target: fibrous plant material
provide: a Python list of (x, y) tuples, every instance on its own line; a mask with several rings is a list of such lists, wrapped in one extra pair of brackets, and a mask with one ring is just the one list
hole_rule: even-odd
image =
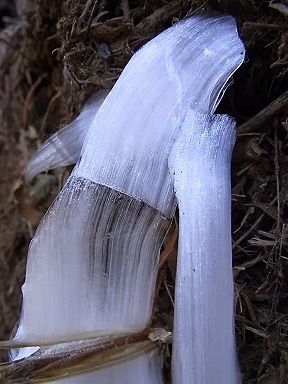
[(288, 16), (288, 6), (287, 1), (283, 0), (271, 0), (269, 4), (269, 7), (273, 8), (277, 10), (287, 16)]
[(286, 109), (287, 109), (288, 105), (288, 90), (285, 92), (270, 104), (238, 128), (238, 133), (243, 134), (255, 131), (268, 120), (272, 118), (278, 113)]
[(216, 383), (238, 384), (240, 376), (236, 356), (234, 329), (234, 295), (232, 269), (231, 226), (231, 193), (230, 178), (231, 154), (235, 139), (235, 125), (233, 120), (227, 116), (214, 115), (212, 116), (200, 114), (191, 110), (187, 114), (178, 138), (172, 150), (169, 165), (174, 177), (175, 188), (179, 209), (179, 225), (180, 229), (176, 279), (173, 350), (173, 383), (205, 384)]
[(101, 336), (74, 341), (68, 341), (50, 346), (42, 346), (38, 352), (20, 361), (16, 364), (5, 364), (1, 366), (0, 375), (0, 382), (9, 380), (9, 383), (21, 383), (25, 382), (34, 383), (50, 382), (71, 383), (84, 383), (107, 382), (134, 383), (136, 374), (142, 384), (146, 384), (149, 377), (149, 383), (162, 383), (161, 367), (159, 353), (159, 346), (157, 343), (157, 335), (160, 330), (146, 329), (144, 331), (127, 335), (111, 335)]
[[(244, 49), (238, 35), (234, 19), (227, 16), (206, 17), (201, 15), (184, 20), (161, 34), (151, 41), (134, 56), (96, 114), (90, 108), (86, 110), (91, 125), (85, 139), (80, 159), (66, 185), (42, 221), (30, 246), (27, 265), (26, 278), (23, 288), (23, 309), (15, 341), (26, 341), (39, 345), (43, 342), (52, 344), (60, 339), (86, 336), (98, 332), (103, 334), (136, 332), (148, 326), (151, 315), (159, 252), (164, 237), (175, 210), (174, 180), (168, 169), (168, 159), (177, 136), (181, 135), (191, 108), (206, 113), (214, 112), (230, 77), (243, 61)], [(145, 379), (147, 383), (160, 382), (151, 369), (151, 375)], [(117, 377), (118, 383), (130, 382), (126, 377)], [(17, 357), (31, 354), (33, 350), (23, 351)], [(71, 151), (74, 161), (79, 149)], [(199, 312), (209, 309), (200, 307)]]

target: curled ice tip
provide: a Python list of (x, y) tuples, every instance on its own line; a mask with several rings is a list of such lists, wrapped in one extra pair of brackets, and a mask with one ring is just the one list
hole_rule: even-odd
[[(86, 137), (80, 162), (75, 170), (75, 175), (86, 178), (132, 196), (159, 210), (165, 217), (172, 217), (175, 209), (175, 199), (172, 179), (168, 172), (168, 157), (172, 146), (181, 126), (185, 110), (190, 107), (203, 112), (213, 112), (220, 100), (228, 80), (244, 60), (244, 47), (238, 35), (234, 19), (229, 16), (195, 16), (179, 22), (152, 40), (136, 53), (125, 68), (119, 79), (101, 107)], [(212, 53), (208, 57), (205, 53), (205, 49)]]
[(228, 15), (214, 15), (210, 17), (200, 14), (179, 22), (176, 27), (179, 34), (175, 46), (167, 47), (167, 57), (170, 61), (168, 66), (174, 79), (178, 79), (178, 83), (181, 89), (181, 99), (184, 105), (203, 113), (210, 112), (214, 112), (221, 99), (221, 91), (229, 79), (242, 63), (245, 56), (245, 49), (241, 40), (238, 35), (237, 26), (234, 18)]
[(99, 91), (87, 101), (78, 117), (73, 121), (58, 131), (43, 143), (27, 164), (25, 171), (25, 179), (28, 183), (39, 173), (62, 166), (65, 166), (76, 163), (79, 159), (85, 137), (96, 114), (108, 93), (105, 91)]

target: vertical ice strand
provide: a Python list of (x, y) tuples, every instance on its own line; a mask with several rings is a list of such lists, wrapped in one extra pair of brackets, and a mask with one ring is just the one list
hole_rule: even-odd
[[(100, 333), (98, 341), (107, 334), (128, 334), (144, 329), (149, 323), (151, 314), (159, 251), (170, 221), (153, 208), (137, 200), (105, 186), (72, 176), (48, 212), (38, 228), (29, 248), (29, 257), (34, 256), (27, 265), (26, 279), (22, 289), (24, 304), (20, 322), (15, 341), (29, 341), (38, 345), (56, 342), (60, 340), (82, 339)], [(162, 384), (161, 367), (157, 353), (143, 353), (135, 359), (132, 354), (131, 360), (118, 369), (118, 376), (115, 367), (99, 369), (94, 374), (87, 374), (87, 383), (97, 380), (120, 384), (133, 383), (135, 376), (139, 376), (139, 383)], [(61, 383), (77, 384), (86, 382), (86, 374), (63, 379)], [(36, 350), (23, 348), (17, 358), (24, 357)], [(45, 346), (37, 352), (36, 359), (41, 358), (45, 352)], [(79, 221), (83, 227), (83, 232), (79, 227)]]
[(30, 244), (29, 255), (35, 257), (28, 260), (25, 285), (23, 287), (23, 298), (25, 305), (17, 335), (17, 339), (45, 341), (79, 337), (91, 334), (95, 331), (110, 332), (135, 332), (143, 329), (148, 325), (151, 314), (153, 291), (156, 276), (158, 255), (161, 244), (170, 222), (156, 210), (140, 201), (105, 186), (83, 179), (72, 176), (67, 183), (45, 216)]
[(232, 271), (231, 230), (231, 199), (230, 178), (231, 154), (235, 138), (234, 121), (227, 116), (201, 114), (192, 110), (188, 110), (181, 132), (174, 145), (169, 161), (170, 171), (173, 175), (176, 195), (179, 206), (179, 244), (175, 296), (175, 306), (173, 338), (173, 384), (240, 384), (240, 376), (237, 363), (234, 330), (234, 295)]

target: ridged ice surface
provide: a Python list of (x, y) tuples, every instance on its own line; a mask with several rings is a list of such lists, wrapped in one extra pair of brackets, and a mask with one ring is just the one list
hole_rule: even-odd
[(235, 137), (234, 121), (227, 116), (214, 115), (210, 116), (188, 111), (180, 134), (173, 148), (169, 161), (170, 170), (175, 180), (175, 188), (179, 209), (180, 228), (175, 297), (175, 312), (173, 338), (173, 384), (239, 384), (239, 374), (235, 352), (234, 321), (233, 302), (234, 296), (232, 270), (231, 223), (230, 159)]
[(157, 209), (167, 217), (171, 217), (174, 213), (175, 201), (172, 181), (168, 173), (168, 158), (173, 142), (177, 136), (187, 106), (209, 113), (214, 110), (227, 80), (243, 61), (244, 55), (243, 45), (238, 36), (234, 19), (229, 16), (218, 16), (214, 17), (194, 16), (179, 23), (162, 33), (147, 44), (133, 56), (97, 114), (85, 141), (81, 160), (76, 171), (77, 175), (105, 185), (141, 200)]
[(156, 384), (162, 384), (163, 381), (159, 356), (152, 354), (145, 354), (140, 356), (133, 360), (99, 370), (79, 375), (74, 377), (62, 379), (55, 381), (50, 381), (51, 384), (115, 384)]
[(160, 247), (169, 224), (169, 220), (162, 217), (156, 210), (133, 198), (88, 180), (72, 177), (66, 185), (42, 221), (30, 245), (26, 273), (26, 279), (23, 288), (23, 309), (16, 339), (29, 340), (56, 340), (70, 336), (74, 337), (97, 330), (138, 330), (147, 327), (151, 313), (154, 288), (157, 271), (157, 264)]
[(98, 110), (99, 109), (108, 93), (104, 91), (99, 91), (91, 98), (90, 98), (77, 118), (69, 124), (58, 131), (42, 144), (38, 150), (33, 156), (26, 167), (25, 174), (27, 181), (32, 180), (34, 176), (42, 172), (62, 166), (65, 166), (76, 163), (79, 159), (85, 137)]
[[(16, 340), (52, 340), (98, 331), (138, 330), (147, 326), (151, 312), (160, 247), (175, 209), (174, 177), (168, 171), (168, 158), (179, 133), (181, 141), (186, 133), (187, 112), (191, 107), (205, 113), (213, 112), (231, 75), (243, 63), (244, 49), (238, 36), (234, 18), (227, 16), (194, 16), (175, 25), (155, 38), (134, 55), (97, 113), (92, 109), (87, 110), (90, 127), (81, 152), (81, 158), (68, 182), (40, 224), (29, 250), (25, 283), (23, 287), (23, 308)], [(220, 249), (219, 241), (214, 244), (210, 238), (216, 239), (216, 235), (228, 244), (227, 235), (230, 223), (229, 188), (229, 168), (227, 164), (223, 174), (212, 166), (206, 166), (205, 153), (196, 139), (191, 157), (196, 163), (184, 159), (184, 172), (190, 183), (184, 188), (180, 178), (181, 156), (176, 156), (172, 163), (176, 173), (176, 191), (181, 213), (181, 230), (179, 269), (177, 280), (174, 366), (178, 384), (234, 383), (229, 372), (224, 381), (215, 381), (210, 372), (222, 378), (223, 366), (222, 352), (224, 341), (217, 336), (222, 333), (226, 343), (227, 366), (232, 367), (231, 359), (235, 357), (231, 343), (233, 294), (229, 248)], [(46, 153), (49, 167), (53, 145), (61, 136), (68, 156), (56, 153), (51, 165), (64, 164), (70, 155), (74, 159), (79, 155), (80, 141), (74, 141), (78, 127), (67, 132), (49, 142)], [(30, 166), (30, 176), (44, 169), (45, 149)], [(215, 340), (219, 343), (219, 374), (214, 370)], [(98, 379), (95, 384), (123, 382), (115, 372), (116, 377)], [(138, 370), (134, 382), (157, 383), (153, 377), (142, 378)], [(195, 137), (203, 141), (204, 133), (194, 124)], [(222, 331), (218, 334), (211, 326), (210, 314)], [(203, 224), (190, 227), (192, 214), (196, 218)], [(216, 192), (215, 198), (201, 200), (200, 196), (206, 196)], [(193, 270), (194, 260), (199, 274), (194, 280)], [(225, 289), (219, 297), (219, 280)], [(228, 280), (216, 278), (221, 270), (221, 276), (228, 276)], [(209, 254), (203, 250), (207, 238)], [(218, 225), (225, 223), (226, 227), (221, 232)], [(224, 333), (220, 320), (228, 326)], [(208, 327), (209, 343), (203, 324)], [(215, 231), (211, 233), (203, 225), (207, 225)], [(195, 182), (194, 188), (190, 182), (190, 176)], [(189, 229), (189, 237), (182, 236)], [(205, 214), (200, 216), (200, 206)]]

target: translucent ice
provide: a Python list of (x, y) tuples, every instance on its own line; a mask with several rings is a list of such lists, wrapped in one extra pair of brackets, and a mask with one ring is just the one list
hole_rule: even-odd
[[(97, 331), (136, 331), (148, 326), (151, 313), (160, 248), (175, 208), (174, 180), (168, 172), (168, 158), (179, 133), (181, 138), (187, 124), (187, 111), (192, 107), (204, 113), (213, 112), (231, 75), (244, 60), (244, 48), (238, 36), (234, 19), (228, 16), (195, 16), (176, 24), (145, 45), (131, 60), (96, 114), (94, 109), (87, 109), (88, 119), (91, 123), (81, 153), (81, 158), (64, 188), (42, 221), (30, 246), (27, 264), (26, 279), (23, 288), (23, 305), (19, 328), (14, 340), (45, 341), (52, 342), (60, 338), (75, 337)], [(181, 309), (187, 311), (181, 303), (196, 295), (185, 291), (177, 290), (176, 332), (174, 361), (177, 361), (177, 347), (183, 342), (181, 326), (177, 332), (177, 314)], [(65, 144), (70, 135), (65, 133), (64, 143), (68, 153), (74, 160), (78, 156), (81, 143), (77, 143), (77, 150)], [(30, 176), (45, 168), (39, 154), (37, 161), (32, 162)], [(69, 156), (58, 156), (57, 151), (54, 158), (47, 166), (66, 163)], [(151, 375), (145, 378), (147, 384), (160, 382), (151, 369)], [(210, 274), (210, 265), (204, 257), (203, 273)], [(50, 160), (52, 147), (50, 141), (46, 154)], [(138, 368), (135, 372), (135, 383), (141, 379)], [(106, 382), (122, 382), (118, 376)], [(192, 335), (187, 324), (189, 346)], [(182, 197), (177, 191), (179, 202), (182, 211)], [(185, 375), (181, 384), (190, 384)], [(208, 309), (200, 306), (199, 312)], [(180, 168), (175, 162), (175, 172)], [(181, 226), (186, 228), (186, 222), (181, 222)], [(185, 204), (189, 194), (185, 192)], [(78, 378), (72, 383), (79, 383)]]
[(73, 378), (66, 378), (55, 381), (49, 383), (58, 384), (109, 384), (113, 383), (122, 384), (140, 384), (162, 384), (163, 382), (162, 374), (159, 362), (159, 357), (154, 354), (143, 354), (135, 359), (110, 367), (76, 376)]
[(58, 131), (42, 144), (38, 150), (31, 159), (26, 167), (25, 174), (26, 180), (29, 181), (39, 173), (62, 166), (65, 166), (76, 163), (79, 159), (85, 137), (91, 125), (93, 119), (108, 93), (104, 91), (99, 91), (91, 98), (90, 98), (77, 118), (69, 124)]
[(234, 297), (232, 269), (231, 230), (231, 218), (230, 159), (235, 137), (234, 121), (227, 116), (214, 115), (204, 115), (190, 110), (187, 114), (180, 133), (173, 147), (169, 162), (171, 172), (174, 176), (174, 182), (177, 200), (179, 205), (179, 224), (180, 230), (176, 280), (173, 349), (173, 384), (239, 384), (239, 374), (235, 350), (233, 298)]
[[(182, 21), (163, 32), (148, 43), (135, 54), (125, 68), (119, 79), (101, 107), (98, 100), (93, 109), (93, 101), (79, 116), (69, 130), (65, 128), (46, 142), (29, 164), (27, 170), (28, 180), (40, 171), (76, 161), (85, 136), (85, 141), (80, 162), (74, 172), (78, 176), (83, 177), (112, 188), (141, 200), (157, 209), (167, 217), (173, 217), (175, 206), (175, 199), (172, 182), (168, 172), (167, 161), (173, 142), (176, 138), (187, 108), (192, 107), (197, 110), (205, 112), (213, 112), (220, 100), (231, 76), (244, 60), (244, 47), (238, 35), (234, 17), (220, 15), (209, 17), (202, 15), (197, 15)], [(87, 126), (90, 127), (86, 138)], [(85, 124), (84, 129), (80, 117)], [(146, 187), (153, 184), (153, 188)]]
[(77, 337), (98, 330), (108, 331), (115, 330), (140, 330), (146, 327), (150, 320), (159, 249), (170, 222), (157, 211), (142, 202), (116, 191), (88, 180), (76, 178), (72, 176), (47, 213), (30, 244), (25, 283), (23, 287), (23, 309), (17, 338), (39, 341), (56, 340), (71, 336)]
[(210, 112), (214, 110), (229, 78), (242, 62), (244, 57), (244, 47), (238, 36), (234, 19), (229, 16), (218, 16), (214, 17), (194, 16), (176, 24), (152, 40), (133, 56), (97, 114), (85, 141), (81, 160), (74, 174), (105, 185), (141, 200), (157, 209), (169, 218), (174, 214), (175, 200), (172, 181), (168, 173), (167, 160), (187, 107), (192, 107), (205, 112)]

